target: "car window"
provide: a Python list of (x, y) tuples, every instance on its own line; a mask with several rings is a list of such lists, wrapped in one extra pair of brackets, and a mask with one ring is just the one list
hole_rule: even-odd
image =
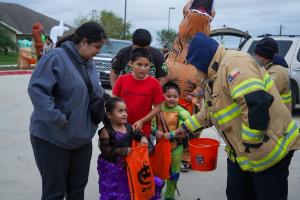
[(300, 49), (298, 49), (297, 59), (300, 63)]
[(117, 54), (117, 52), (121, 49), (130, 45), (130, 43), (125, 42), (113, 41), (109, 41), (107, 42), (103, 45), (101, 49), (101, 53), (116, 54)]
[[(283, 57), (285, 57), (292, 44), (292, 41), (290, 40), (276, 40), (277, 44), (278, 44), (279, 50), (278, 54)], [(248, 53), (252, 55), (254, 54), (254, 48), (255, 48), (258, 41), (256, 40), (257, 41), (253, 41), (249, 49), (248, 48)]]
[(242, 45), (243, 44), (245, 40), (244, 38), (228, 35), (223, 35), (225, 36), (221, 35), (223, 36), (212, 36), (211, 38), (215, 39), (217, 42), (221, 44), (227, 49), (239, 50)]

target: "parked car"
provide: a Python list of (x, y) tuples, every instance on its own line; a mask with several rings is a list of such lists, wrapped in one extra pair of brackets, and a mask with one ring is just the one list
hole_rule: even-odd
[[(291, 88), (292, 96), (292, 109), (295, 110), (295, 105), (300, 103), (300, 35), (273, 35), (267, 34), (255, 37), (253, 37), (247, 33), (236, 29), (227, 27), (223, 27), (218, 29), (212, 30), (210, 36), (217, 40), (218, 42), (223, 44), (227, 49), (231, 49), (240, 50), (248, 53), (253, 55), (254, 49), (258, 41), (265, 37), (270, 37), (274, 39), (278, 43), (279, 49), (279, 55), (284, 57), (289, 66), (289, 71)], [(235, 44), (234, 48), (231, 44)]]
[(120, 49), (131, 45), (133, 43), (130, 41), (125, 40), (109, 39), (103, 46), (101, 49), (101, 53), (100, 51), (93, 59), (94, 62), (98, 71), (99, 76), (101, 84), (106, 87), (110, 87), (110, 79), (109, 79), (111, 67), (111, 60), (113, 59)]
[(247, 52), (252, 55), (254, 51), (254, 49), (258, 41), (262, 39), (264, 37), (270, 37), (277, 41), (279, 49), (279, 53), (278, 54), (283, 57), (284, 57), (289, 66), (290, 82), (291, 86), (292, 98), (292, 105), (293, 111), (295, 108), (295, 104), (299, 104), (300, 84), (300, 36), (288, 35), (271, 35), (267, 34), (269, 35), (264, 35), (256, 37), (253, 37), (248, 40), (247, 41), (241, 49), (241, 51)]
[(210, 36), (211, 37), (220, 43), (227, 49), (240, 50), (243, 46), (251, 37), (248, 33), (234, 28), (226, 27), (221, 28), (215, 29), (211, 31)]

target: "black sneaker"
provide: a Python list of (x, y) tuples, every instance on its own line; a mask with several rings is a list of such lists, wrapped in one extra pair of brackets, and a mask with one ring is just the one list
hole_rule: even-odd
[(189, 172), (191, 168), (190, 167), (188, 163), (186, 162), (182, 162), (182, 165), (180, 171), (185, 173)]

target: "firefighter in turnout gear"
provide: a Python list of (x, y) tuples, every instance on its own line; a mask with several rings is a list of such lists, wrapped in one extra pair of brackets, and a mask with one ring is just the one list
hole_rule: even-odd
[(205, 105), (198, 114), (193, 115), (183, 123), (181, 127), (176, 130), (176, 135), (182, 137), (189, 132), (194, 132), (214, 125), (225, 142), (228, 155), (227, 164), (227, 171), (228, 171), (226, 192), (228, 200), (280, 200), (287, 199), (289, 166), (292, 157), (295, 150), (300, 148), (300, 141), (299, 130), (292, 118), (291, 114), (284, 105), (273, 81), (265, 69), (258, 64), (249, 54), (230, 50), (226, 50), (214, 40), (199, 32), (191, 41), (188, 52), (187, 59), (189, 63), (198, 69), (198, 76), (205, 94), (204, 101)]
[(274, 39), (270, 38), (262, 38), (257, 44), (254, 50), (255, 55), (254, 56), (254, 57), (257, 61), (263, 65), (270, 75), (281, 97), (287, 108), (291, 111), (292, 101), (292, 97), (290, 87), (288, 68), (288, 66), (285, 60), (277, 54), (278, 52), (278, 45)]

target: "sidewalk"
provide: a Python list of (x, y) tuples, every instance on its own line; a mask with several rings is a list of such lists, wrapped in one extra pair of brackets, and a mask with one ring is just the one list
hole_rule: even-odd
[[(20, 75), (16, 76), (0, 76), (0, 90), (1, 94), (0, 103), (0, 161), (0, 200), (20, 200), (18, 199), (30, 200), (40, 199), (41, 195), (41, 179), (35, 163), (29, 137), (29, 133), (28, 128), (30, 116), (32, 111), (32, 106), (27, 91), (27, 87), (30, 75)], [(217, 169), (211, 172), (201, 172), (193, 171), (181, 174), (178, 186), (181, 196), (176, 198), (182, 200), (195, 200), (199, 198), (202, 200), (226, 200), (225, 190), (226, 186), (226, 155), (224, 151), (224, 146), (219, 147), (218, 165)], [(98, 135), (96, 134), (93, 140), (93, 153), (90, 171), (89, 181), (86, 190), (85, 196), (87, 200), (94, 200), (99, 199), (98, 188), (97, 158), (99, 151), (97, 144)], [(290, 169), (289, 183), (289, 200), (298, 200), (300, 195), (300, 150), (294, 155)], [(206, 136), (217, 138), (210, 128), (205, 133)], [(300, 110), (294, 117), (299, 125)]]

